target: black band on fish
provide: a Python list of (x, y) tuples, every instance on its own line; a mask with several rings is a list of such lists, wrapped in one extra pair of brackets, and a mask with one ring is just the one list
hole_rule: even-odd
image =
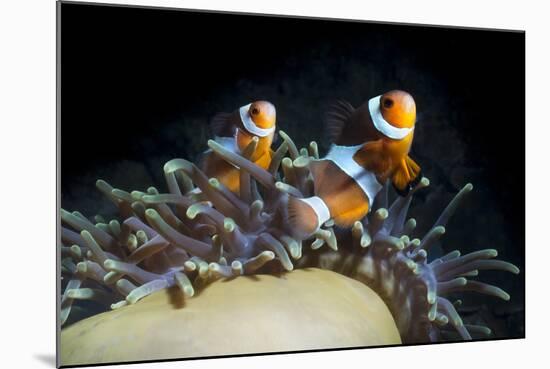
[(407, 128), (399, 128), (392, 125), (384, 119), (380, 109), (380, 105), (381, 95), (375, 97), (370, 99), (368, 103), (369, 109), (370, 114), (375, 127), (379, 132), (388, 137), (392, 139), (402, 139), (406, 137), (415, 127)]
[(265, 137), (271, 134), (275, 131), (275, 126), (268, 128), (264, 128), (258, 127), (252, 119), (249, 114), (249, 109), (252, 104), (247, 104), (249, 105), (242, 106), (239, 110), (240, 117), (243, 124), (246, 130), (253, 135), (261, 137)]
[(369, 199), (369, 204), (372, 204), (376, 195), (382, 188), (374, 173), (366, 170), (353, 159), (354, 155), (363, 147), (363, 144), (354, 146), (341, 146), (332, 144), (328, 153), (322, 160), (330, 160), (340, 168), (345, 173), (355, 181)]

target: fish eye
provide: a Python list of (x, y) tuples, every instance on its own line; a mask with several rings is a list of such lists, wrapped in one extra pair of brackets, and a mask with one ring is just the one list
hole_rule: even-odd
[(251, 112), (253, 114), (251, 115), (255, 115), (259, 114), (259, 109), (255, 107), (254, 107)]
[(386, 108), (390, 108), (394, 105), (394, 101), (392, 99), (388, 98), (385, 98), (383, 102), (383, 106)]

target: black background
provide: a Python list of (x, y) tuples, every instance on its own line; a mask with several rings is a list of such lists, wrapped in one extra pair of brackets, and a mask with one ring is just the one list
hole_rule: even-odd
[(512, 293), (508, 303), (468, 295), (465, 302), (471, 313), (469, 320), (488, 322), (497, 337), (519, 337), (524, 335), (524, 231), (525, 214), (524, 57), (525, 33), (305, 19), (74, 4), (64, 3), (62, 7), (61, 62), (61, 192), (62, 207), (92, 216), (98, 213), (112, 215), (115, 209), (95, 189), (95, 180), (100, 177), (125, 190), (144, 189), (153, 184), (163, 190), (162, 164), (171, 158), (180, 157), (196, 160), (206, 146), (209, 119), (218, 111), (231, 111), (253, 100), (268, 99), (277, 107), (278, 127), (289, 133), (300, 146), (317, 139), (323, 153), (329, 145), (323, 135), (322, 112), (335, 99), (346, 99), (356, 106), (371, 97), (396, 88), (407, 90), (415, 97), (419, 118), (411, 155), (421, 166), (432, 184), (415, 198), (410, 212), (418, 221), (418, 235), (429, 229), (449, 200), (465, 183), (472, 182), (475, 188), (447, 227), (447, 234), (434, 253), (459, 249), (464, 253), (482, 248), (497, 248), (500, 257), (521, 267), (522, 276), (487, 272), (482, 277)]

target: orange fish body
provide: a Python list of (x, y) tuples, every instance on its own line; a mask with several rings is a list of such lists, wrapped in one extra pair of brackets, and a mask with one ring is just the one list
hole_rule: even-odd
[[(257, 101), (240, 108), (232, 113), (221, 113), (215, 116), (211, 123), (212, 130), (216, 136), (215, 140), (227, 149), (233, 152), (242, 153), (254, 137), (258, 137), (258, 144), (250, 159), (256, 164), (264, 169), (268, 169), (273, 155), (271, 148), (275, 132), (276, 114), (275, 106), (266, 101)], [(233, 192), (239, 192), (239, 169), (211, 152), (206, 153), (203, 163), (203, 169), (207, 176), (216, 178)]]
[(372, 98), (355, 110), (348, 102), (339, 102), (327, 114), (327, 129), (333, 144), (329, 152), (324, 158), (312, 161), (310, 167), (314, 180), (314, 197), (306, 199), (290, 198), (288, 206), (289, 221), (296, 237), (306, 238), (316, 231), (326, 220), (333, 219), (337, 226), (348, 227), (368, 214), (371, 203), (388, 178), (398, 193), (404, 196), (421, 178), (421, 168), (408, 156), (413, 138), (416, 119), (416, 107), (413, 97), (404, 91), (393, 90), (383, 95)]

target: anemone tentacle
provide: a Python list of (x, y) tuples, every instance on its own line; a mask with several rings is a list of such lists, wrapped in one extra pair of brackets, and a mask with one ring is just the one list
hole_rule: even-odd
[(453, 251), (429, 261), (430, 248), (444, 235), (447, 222), (473, 187), (469, 183), (454, 197), (428, 232), (421, 238), (411, 238), (418, 221), (406, 218), (414, 194), (430, 184), (426, 177), (405, 197), (399, 197), (389, 206), (387, 182), (374, 201), (371, 213), (348, 229), (337, 229), (330, 220), (309, 240), (295, 240), (285, 222), (285, 206), (289, 196), (306, 197), (313, 195), (313, 179), (308, 167), (309, 161), (320, 158), (317, 145), (314, 141), (300, 150), (289, 136), (281, 131), (283, 142), (274, 154), (271, 165), (266, 171), (247, 159), (257, 143), (253, 139), (242, 156), (229, 152), (213, 141), (209, 141), (210, 148), (223, 159), (240, 168), (240, 191), (232, 193), (215, 178), (209, 178), (194, 164), (183, 159), (175, 159), (165, 163), (164, 170), (168, 193), (159, 193), (153, 186), (145, 191), (127, 192), (113, 187), (103, 180), (96, 181), (97, 188), (118, 207), (120, 219), (107, 222), (97, 215), (95, 224), (80, 213), (61, 210), (61, 261), (64, 290), (61, 300), (61, 324), (68, 323), (73, 307), (90, 301), (97, 305), (95, 312), (108, 308), (119, 309), (163, 288), (177, 286), (186, 298), (190, 298), (212, 281), (242, 275), (275, 272), (290, 272), (294, 269), (313, 267), (335, 271), (366, 284), (381, 296), (391, 311), (404, 343), (423, 342), (445, 340), (452, 329), (467, 341), (473, 334), (488, 335), (492, 332), (488, 327), (464, 324), (449, 295), (459, 292), (475, 292), (507, 300), (511, 297), (499, 287), (474, 280), (480, 270), (497, 270), (519, 274), (519, 269), (512, 264), (494, 259), (498, 253), (493, 249), (480, 250), (461, 256), (459, 251)]

